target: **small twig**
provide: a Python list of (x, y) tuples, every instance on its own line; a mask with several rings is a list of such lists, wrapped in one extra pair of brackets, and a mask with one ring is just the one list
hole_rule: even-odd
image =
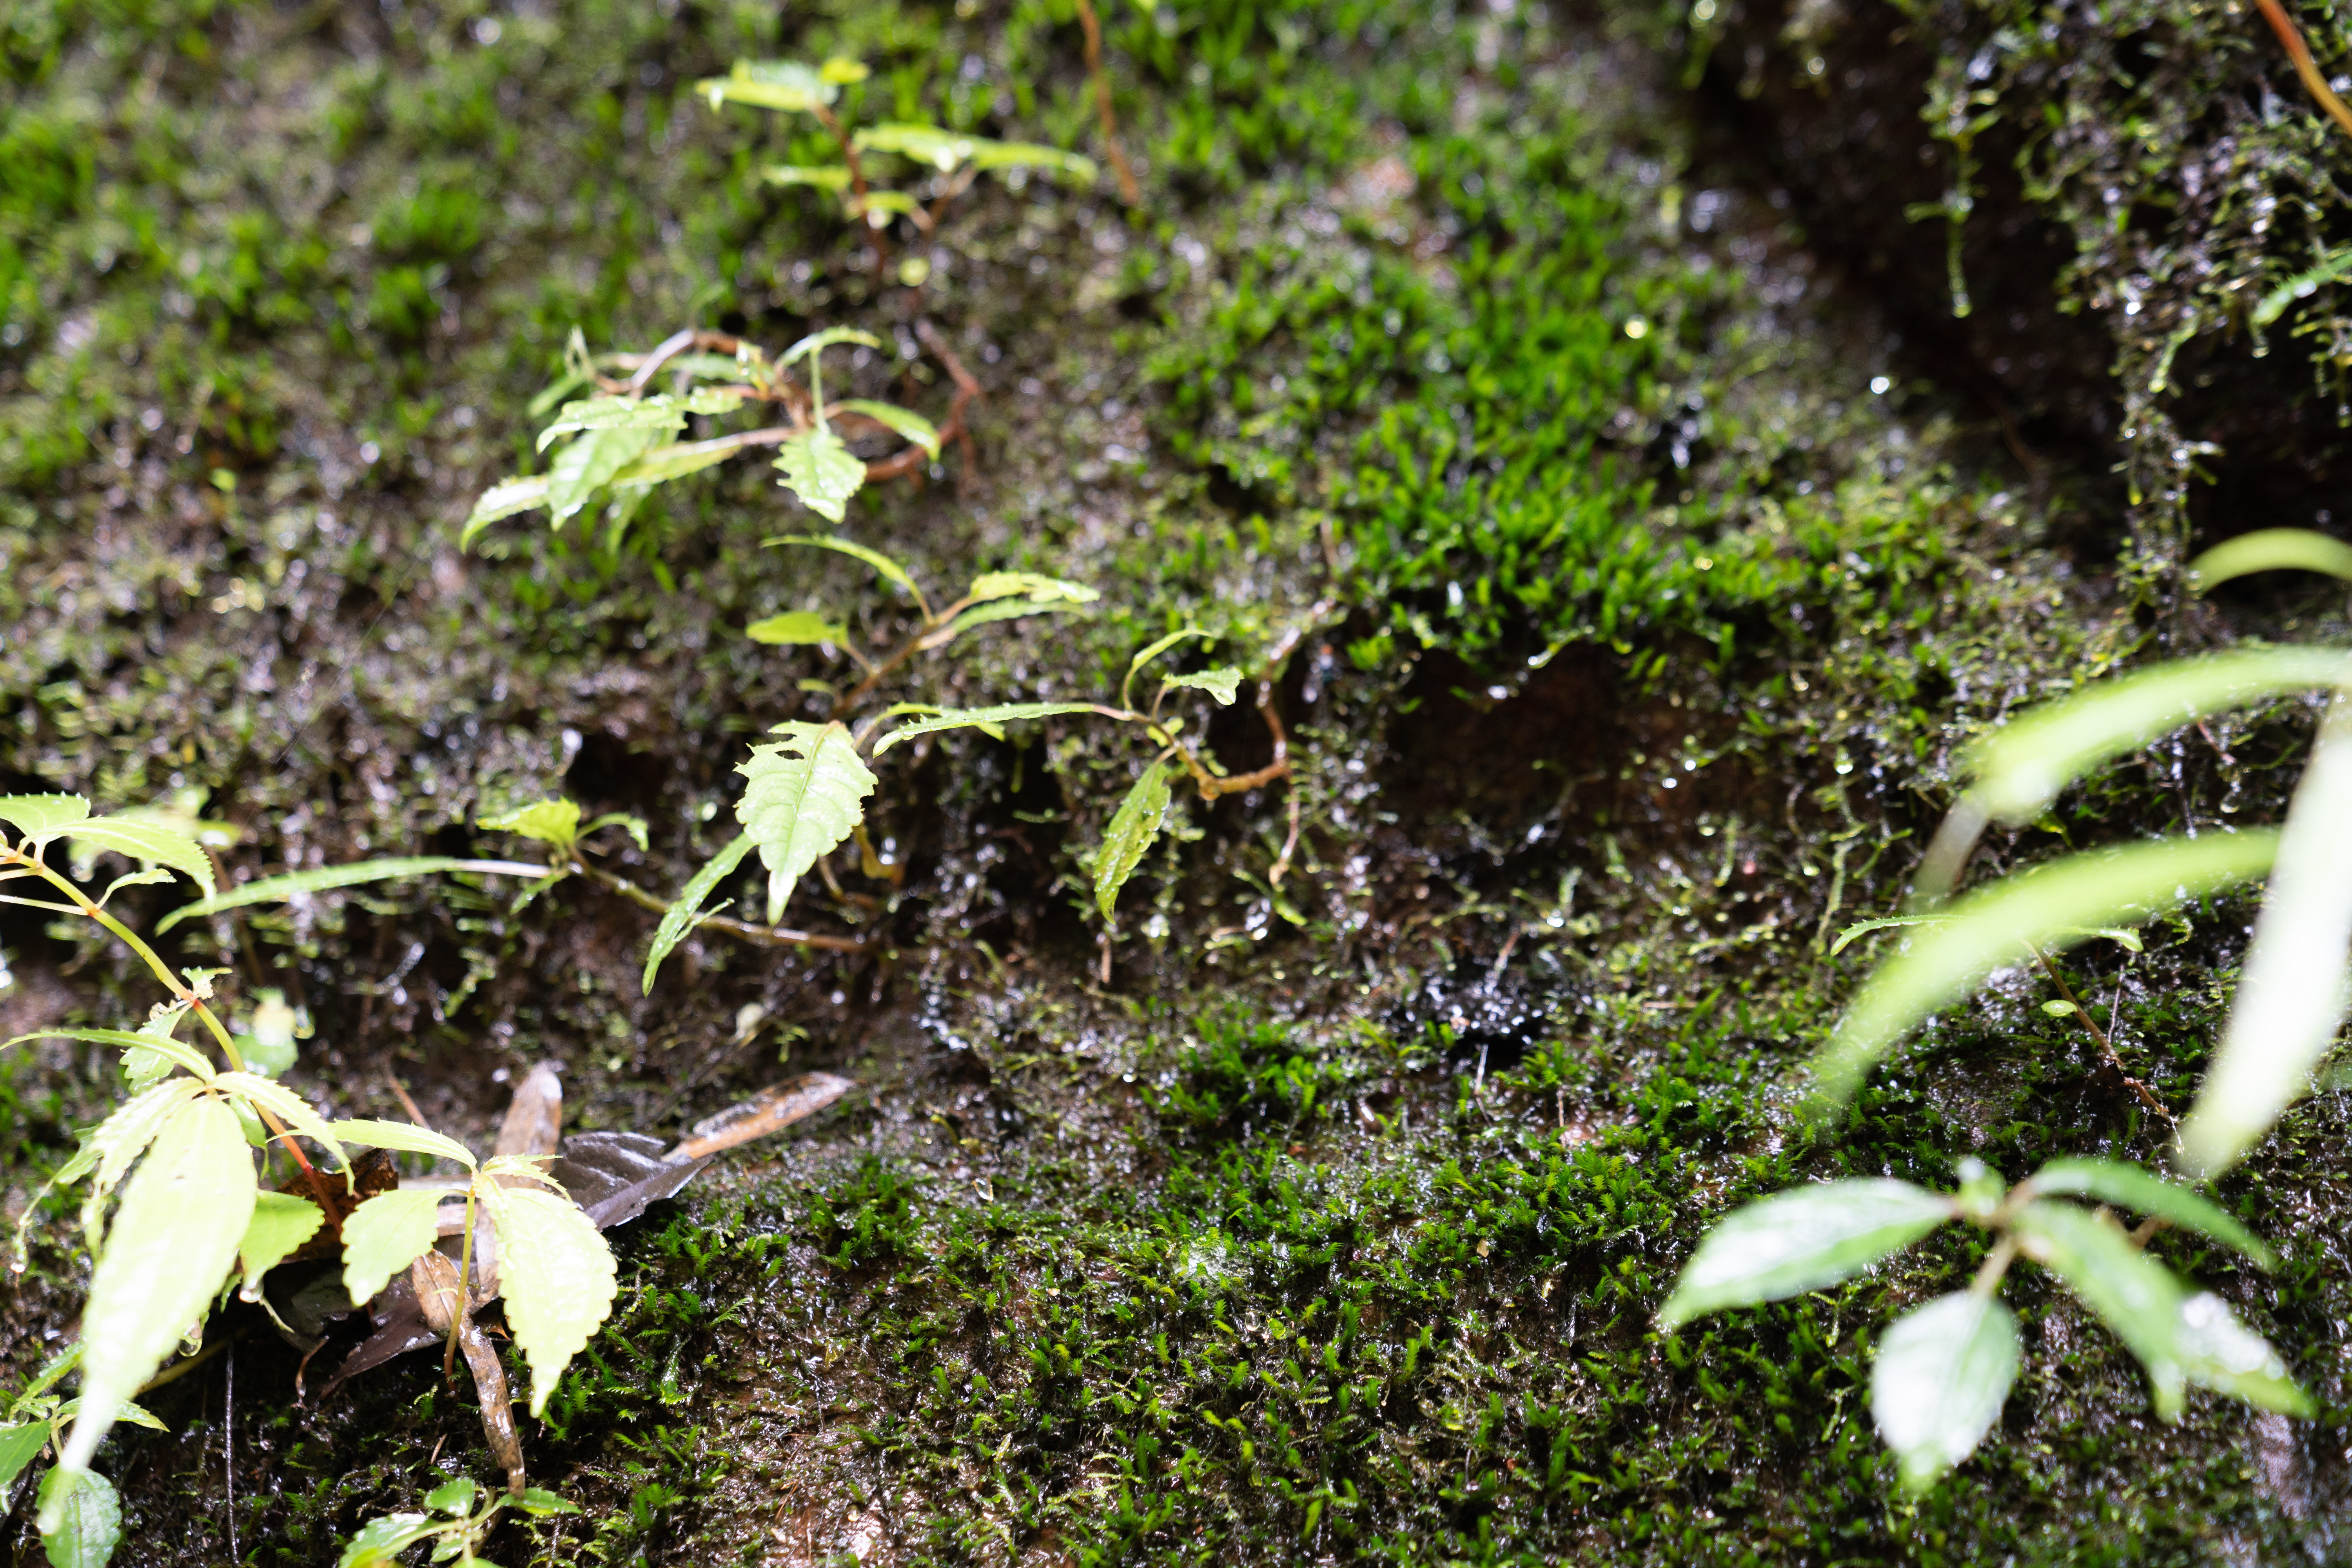
[(420, 1127), (429, 1127), (430, 1123), (408, 1091), (396, 1076), (387, 1073), (387, 1081), (405, 1111), (415, 1124)]
[(2028, 949), (2097, 1045), (2105, 1062), (2126, 1086), (2130, 1089), (2146, 1108), (2171, 1127), (2177, 1120), (2147, 1084), (2131, 1074), (2125, 1067), (2108, 1035), (2092, 1018), (2050, 958), (2036, 944), (2027, 943)]
[(875, 249), (874, 275), (878, 279), (883, 279), (888, 250), (886, 228), (873, 225), (868, 215), (868, 190), (858, 153), (854, 141), (827, 106), (811, 101), (811, 110), (834, 136), (842, 152), (851, 182), (853, 202), (860, 222), (868, 229)]
[(1118, 179), (1123, 202), (1130, 207), (1139, 205), (1141, 198), (1139, 184), (1119, 142), (1110, 88), (1104, 67), (1100, 26), (1091, 0), (1076, 0), (1077, 13), (1084, 34), (1086, 63), (1093, 83), (1106, 153)]
[(2331, 89), (2318, 68), (2298, 28), (2277, 0), (2255, 0), (2263, 16), (2287, 52), (2303, 84), (2316, 102), (2348, 133), (2352, 133), (2352, 109)]

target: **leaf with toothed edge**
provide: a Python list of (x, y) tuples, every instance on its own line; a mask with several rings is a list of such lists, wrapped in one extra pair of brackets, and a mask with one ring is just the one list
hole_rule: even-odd
[(702, 907), (723, 879), (737, 868), (754, 845), (750, 834), (740, 834), (690, 879), (677, 900), (665, 912), (652, 940), (642, 977), (642, 992), (648, 994), (660, 965), (700, 920)]

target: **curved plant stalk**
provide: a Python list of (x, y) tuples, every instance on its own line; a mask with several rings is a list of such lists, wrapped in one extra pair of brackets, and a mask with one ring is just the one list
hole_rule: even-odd
[(2317, 104), (2348, 133), (2352, 133), (2352, 110), (2331, 88), (2316, 65), (2298, 28), (2277, 0), (2255, 0), (2260, 9), (2288, 55), (2305, 88)]

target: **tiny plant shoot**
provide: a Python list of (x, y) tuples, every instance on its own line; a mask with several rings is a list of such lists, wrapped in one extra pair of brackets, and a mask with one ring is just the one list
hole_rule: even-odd
[[(2189, 1114), (2177, 1122), (2144, 1083), (2124, 1079), (2175, 1135), (2172, 1158), (2186, 1177), (2210, 1182), (2242, 1159), (2304, 1092), (2343, 1024), (2352, 984), (2352, 650), (2286, 647), (2246, 648), (2157, 665), (2039, 708), (1979, 740), (1961, 760), (1973, 783), (1954, 805), (1924, 857), (1906, 914), (1857, 925), (1841, 942), (1886, 927), (1904, 930), (1903, 946), (1872, 973), (1812, 1063), (1814, 1114), (1834, 1114), (1874, 1065), (1930, 1015), (1970, 994), (1998, 969), (2038, 962), (2063, 992), (2044, 1011), (2080, 1019), (2120, 1074), (2113, 1045), (2071, 994), (2046, 955), (2096, 935), (2139, 943), (2128, 928), (2194, 899), (2270, 878), (2222, 1042)], [(2309, 1403), (2274, 1352), (2213, 1294), (2192, 1290), (2143, 1249), (2159, 1225), (2190, 1229), (2271, 1268), (2270, 1251), (2208, 1198), (2135, 1165), (2099, 1160), (2056, 1160), (2014, 1188), (1970, 1159), (1956, 1193), (1938, 1194), (1896, 1180), (1844, 1181), (1781, 1193), (1735, 1211), (1704, 1238), (1659, 1316), (1669, 1331), (1706, 1312), (1783, 1298), (1841, 1282), (1957, 1218), (1989, 1232), (1994, 1241), (1972, 1286), (1898, 1317), (1881, 1339), (1871, 1381), (1874, 1415), (1908, 1486), (1922, 1490), (1972, 1453), (1996, 1421), (2021, 1360), (2014, 1319), (1998, 1298), (2005, 1270), (2021, 1256), (2053, 1271), (2141, 1361), (2159, 1416), (2174, 1419), (2191, 1384), (2285, 1414), (2307, 1414)], [(2030, 823), (2079, 777), (2206, 716), (2317, 689), (2332, 693), (2283, 828), (2170, 838), (2061, 858), (1956, 898), (1971, 851), (1987, 825)], [(2200, 590), (2246, 572), (2315, 568), (2352, 580), (2352, 551), (2305, 531), (2269, 530), (2227, 542), (2191, 563), (2189, 580)], [(2064, 1194), (2143, 1214), (2150, 1223), (2128, 1234), (2105, 1213), (2051, 1200)]]

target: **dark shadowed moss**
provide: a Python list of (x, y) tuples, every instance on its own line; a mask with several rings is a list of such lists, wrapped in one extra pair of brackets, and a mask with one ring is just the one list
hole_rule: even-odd
[[(886, 759), (875, 837), (906, 878), (796, 892), (795, 919), (885, 936), (872, 962), (690, 942), (649, 1000), (635, 985), (650, 918), (589, 889), (394, 888), (185, 932), (177, 954), (290, 989), (314, 1026), (298, 1078), (340, 1111), (393, 1114), (395, 1075), (439, 1124), (478, 1136), (530, 1061), (563, 1062), (574, 1124), (673, 1130), (789, 1070), (854, 1072), (865, 1096), (619, 1232), (621, 1303), (526, 1440), (535, 1476), (588, 1510), (493, 1541), (499, 1562), (1919, 1562), (2185, 1563), (2325, 1554), (2346, 1495), (2344, 1094), (2315, 1100), (2221, 1195), (2287, 1257), (2273, 1278), (2171, 1236), (2155, 1245), (2272, 1336), (2324, 1408), (2293, 1427), (2207, 1399), (2163, 1428), (2127, 1356), (2040, 1275), (2020, 1271), (2027, 1367), (1992, 1444), (1922, 1504), (1893, 1501), (1864, 1389), (1878, 1326), (1975, 1263), (1958, 1235), (1843, 1288), (1656, 1336), (1650, 1320), (1687, 1249), (1728, 1204), (1842, 1172), (1945, 1183), (1968, 1153), (2016, 1176), (2061, 1152), (2159, 1159), (2163, 1135), (2015, 974), (1927, 1030), (1828, 1133), (1798, 1131), (1784, 1086), (1870, 955), (1828, 939), (1895, 901), (1958, 741), (1997, 715), (2163, 647), (2264, 634), (2342, 637), (2340, 605), (2291, 594), (2184, 610), (2144, 562), (2118, 574), (2099, 433), (2009, 467), (1964, 359), (1918, 352), (1945, 278), (1860, 298), (1828, 279), (1868, 237), (1786, 220), (1719, 99), (1675, 86), (1680, 47), (1638, 19), (1363, 4), (1103, 7), (1121, 116), (1150, 194), (983, 186), (934, 236), (925, 294), (878, 285), (831, 210), (760, 172), (824, 156), (809, 127), (691, 97), (737, 55), (856, 53), (876, 68), (844, 108), (1093, 149), (1076, 17), (1058, 4), (828, 7), (415, 5), (371, 7), (19, 6), (0, 22), (9, 91), (0, 132), (0, 786), (84, 788), (110, 805), (194, 788), (247, 833), (231, 869), (510, 846), (468, 823), (554, 789), (652, 823), (617, 868), (667, 889), (716, 847), (747, 736), (830, 708), (821, 650), (761, 648), (736, 629), (780, 608), (824, 606), (880, 644), (908, 617), (852, 565), (756, 547), (807, 522), (754, 467), (660, 491), (621, 535), (513, 521), (460, 555), (454, 527), (482, 484), (534, 462), (524, 408), (576, 324), (600, 350), (712, 322), (780, 346), (815, 325), (940, 326), (983, 384), (977, 458), (858, 499), (847, 529), (943, 582), (988, 567), (1055, 570), (1105, 589), (1103, 614), (918, 671), (932, 700), (1057, 697), (1112, 686), (1139, 640), (1192, 621), (1244, 664), (1304, 626), (1280, 680), (1303, 817), (1296, 853), (1280, 793), (1195, 804), (1131, 884), (1106, 987), (1081, 866), (1137, 760), (1084, 730), (961, 737)], [(474, 1411), (422, 1356), (321, 1397), (257, 1317), (230, 1315), (236, 1347), (155, 1396), (172, 1432), (111, 1440), (139, 1563), (254, 1562), (316, 1563), (369, 1513), (409, 1506), (445, 1472), (488, 1474)], [(2303, 742), (2294, 704), (2158, 745), (1984, 852), (1994, 871), (2072, 846), (2275, 815)], [(2228, 904), (2068, 961), (2136, 1071), (2183, 1105), (2225, 1005), (2247, 908)], [(152, 1000), (118, 959), (7, 917), (0, 1031), (123, 1016)], [(0, 1147), (21, 1202), (99, 1103), (109, 1066), (59, 1047), (0, 1068)], [(13, 1367), (69, 1328), (79, 1262), (42, 1245), (6, 1315)], [(932, 367), (883, 353), (851, 371), (858, 394), (943, 404)], [(1207, 731), (1235, 768), (1270, 754), (1246, 704)], [(2058, 320), (2049, 273), (1990, 279)]]

